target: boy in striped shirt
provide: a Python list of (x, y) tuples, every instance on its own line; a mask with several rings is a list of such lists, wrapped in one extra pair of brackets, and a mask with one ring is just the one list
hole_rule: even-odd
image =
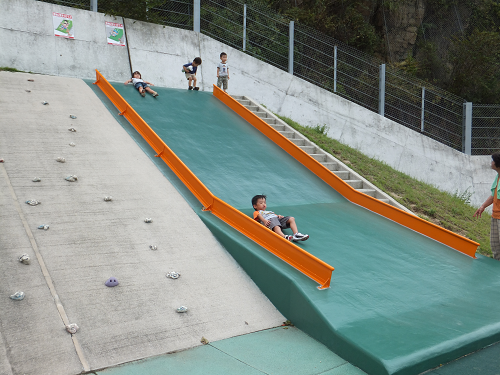
[[(252, 198), (252, 205), (254, 209), (254, 219), (272, 230), (279, 235), (290, 241), (294, 241), (294, 242), (307, 240), (310, 237), (306, 234), (303, 234), (298, 231), (294, 217), (278, 215), (271, 211), (266, 211), (267, 205), (265, 195), (257, 195)], [(291, 228), (294, 234), (292, 235), (285, 235), (281, 229)]]

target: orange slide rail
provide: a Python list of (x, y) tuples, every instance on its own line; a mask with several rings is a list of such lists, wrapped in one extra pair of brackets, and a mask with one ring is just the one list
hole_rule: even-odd
[(99, 72), (96, 68), (96, 84), (118, 109), (122, 115), (126, 118), (157, 153), (156, 157), (160, 157), (171, 169), (201, 203), (204, 211), (210, 211), (216, 216), (234, 228), (295, 268), (319, 284), (318, 289), (324, 289), (330, 286), (333, 267), (307, 252), (296, 245), (286, 240), (212, 194), (209, 190), (190, 170), (163, 141)]
[(402, 210), (356, 190), (349, 185), (327, 168), (269, 125), (263, 120), (218, 87), (214, 85), (214, 95), (231, 109), (264, 134), (334, 189), (350, 201), (417, 232), (422, 234), (474, 258), (479, 243), (466, 238)]

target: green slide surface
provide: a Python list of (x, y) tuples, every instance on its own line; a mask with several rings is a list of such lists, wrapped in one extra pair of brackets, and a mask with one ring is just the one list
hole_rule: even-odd
[[(133, 87), (118, 83), (113, 85), (149, 125), (215, 195), (248, 215), (252, 215), (251, 198), (257, 194), (267, 194), (268, 208), (279, 214), (295, 216), (300, 232), (311, 235), (308, 241), (297, 243), (305, 250), (335, 267), (330, 289), (316, 290), (317, 284), (207, 212), (201, 212), (201, 205), (159, 159), (152, 157), (155, 153), (128, 125), (128, 131), (182, 194), (218, 239), (252, 278), (278, 309), (299, 328), (323, 343), (336, 353), (370, 374), (416, 374), (435, 367), (500, 340), (500, 262), (480, 255), (474, 259), (349, 202), (229, 109), (209, 93), (175, 89), (155, 88), (161, 96), (142, 98)], [(118, 118), (116, 109), (107, 102), (108, 108)], [(102, 98), (100, 90), (93, 85), (94, 92)]]

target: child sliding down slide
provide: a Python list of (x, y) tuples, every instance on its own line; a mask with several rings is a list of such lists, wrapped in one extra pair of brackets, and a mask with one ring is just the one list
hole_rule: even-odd
[(151, 83), (143, 80), (139, 71), (135, 71), (132, 75), (132, 78), (126, 81), (124, 84), (128, 84), (132, 82), (133, 83), (135, 88), (139, 91), (142, 97), (145, 97), (145, 93), (146, 91), (153, 95), (153, 97), (157, 97), (158, 93), (153, 90), (148, 85), (155, 86)]
[[(266, 203), (266, 195), (257, 195), (252, 198), (252, 204), (255, 211), (254, 214), (254, 219), (269, 228), (279, 235), (290, 241), (304, 241), (308, 239), (309, 235), (298, 232), (294, 217), (278, 215), (271, 211), (266, 211), (267, 204)], [(291, 228), (294, 234), (292, 235), (286, 235), (282, 232), (282, 228)]]

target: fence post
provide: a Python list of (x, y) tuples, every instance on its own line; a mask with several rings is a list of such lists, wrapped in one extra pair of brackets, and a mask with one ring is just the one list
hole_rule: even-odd
[(247, 11), (247, 4), (244, 4), (244, 8), (243, 23), (243, 51), (246, 51), (246, 29)]
[(422, 87), (422, 91), (421, 98), (422, 96), (421, 109), (421, 132), (424, 132), (424, 126), (425, 108), (425, 87)]
[(193, 31), (198, 32), (200, 32), (200, 16), (201, 0), (194, 0), (193, 3)]
[(379, 114), (382, 116), (386, 115), (385, 114), (385, 78), (386, 66), (387, 65), (383, 64), (379, 66)]
[(335, 45), (334, 48), (334, 92), (337, 92), (337, 45)]
[(472, 111), (473, 107), (471, 102), (466, 102), (463, 106), (463, 137), (462, 152), (468, 155), (471, 155), (471, 147), (472, 125)]
[(294, 45), (294, 21), (290, 21), (289, 26), (289, 73), (293, 75)]
[(97, 12), (98, 7), (97, 6), (98, 0), (91, 0), (90, 8), (91, 8), (90, 10), (94, 12)]

